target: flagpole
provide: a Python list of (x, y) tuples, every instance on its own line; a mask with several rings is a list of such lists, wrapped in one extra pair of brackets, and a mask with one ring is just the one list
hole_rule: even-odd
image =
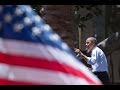
[(82, 28), (78, 27), (79, 37), (79, 48), (81, 48), (81, 29)]

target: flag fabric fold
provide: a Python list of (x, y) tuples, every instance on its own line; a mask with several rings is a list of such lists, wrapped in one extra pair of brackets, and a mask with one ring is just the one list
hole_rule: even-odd
[(3, 85), (100, 85), (102, 84), (99, 79), (90, 72), (82, 63), (78, 61), (71, 49), (69, 48), (67, 44), (63, 42), (61, 38), (55, 33), (49, 25), (45, 23), (39, 15), (28, 5), (0, 5), (0, 84)]

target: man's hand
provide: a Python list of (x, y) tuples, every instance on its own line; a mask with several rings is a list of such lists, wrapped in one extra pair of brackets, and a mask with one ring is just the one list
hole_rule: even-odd
[(76, 48), (74, 48), (74, 52), (79, 53), (77, 54), (81, 54), (79, 55), (87, 62), (88, 59), (89, 61), (89, 57), (88, 57), (82, 53), (80, 49)]
[(83, 54), (80, 49), (76, 48), (74, 48), (74, 52), (77, 53), (81, 54), (79, 55)]
[(80, 50), (78, 48), (74, 48), (74, 52), (79, 53)]

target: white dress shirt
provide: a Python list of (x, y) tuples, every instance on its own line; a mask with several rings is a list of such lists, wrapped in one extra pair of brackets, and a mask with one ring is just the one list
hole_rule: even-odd
[(92, 72), (98, 71), (97, 72), (107, 71), (108, 73), (108, 65), (106, 57), (103, 51), (98, 47), (94, 47), (91, 53), (91, 57), (89, 57), (88, 61), (86, 62), (92, 66)]

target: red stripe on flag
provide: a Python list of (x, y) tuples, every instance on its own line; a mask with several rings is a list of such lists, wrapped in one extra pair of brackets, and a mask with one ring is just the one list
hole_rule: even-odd
[(2, 78), (0, 78), (0, 85), (46, 85), (42, 83), (38, 83), (40, 84), (37, 83), (30, 82), (22, 81), (14, 81)]
[(65, 64), (61, 64), (58, 62), (56, 61), (58, 60), (49, 60), (41, 58), (30, 57), (20, 56), (11, 55), (0, 53), (0, 61), (1, 63), (5, 63), (13, 65), (24, 66), (37, 68), (41, 68), (50, 70), (59, 71), (69, 74), (75, 75), (76, 76), (81, 77), (85, 79), (89, 82), (95, 84), (100, 84), (96, 82), (89, 77), (84, 74), (85, 73), (72, 67)]

